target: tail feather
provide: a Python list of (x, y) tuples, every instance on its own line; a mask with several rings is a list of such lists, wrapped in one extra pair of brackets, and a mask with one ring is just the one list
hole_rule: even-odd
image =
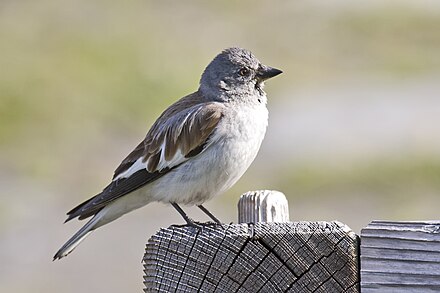
[[(123, 199), (117, 199), (96, 210), (93, 211), (94, 215), (85, 213), (80, 215), (75, 214), (80, 210), (82, 206), (87, 205), (89, 201), (85, 202), (72, 210), (67, 214), (71, 214), (72, 218), (78, 215), (81, 221), (83, 215), (87, 216), (94, 216), (61, 247), (55, 255), (53, 260), (60, 259), (73, 251), (79, 244), (83, 240), (94, 230), (116, 219), (129, 212), (145, 205), (152, 201), (151, 198), (138, 193), (133, 193), (130, 195), (125, 195)], [(71, 219), (69, 216), (68, 220)]]
[(88, 222), (77, 232), (59, 249), (53, 258), (53, 260), (60, 259), (66, 256), (74, 250), (80, 243), (83, 240), (96, 228), (97, 228), (97, 223), (101, 218), (100, 214), (97, 214)]
[[(66, 219), (64, 223), (66, 223), (76, 217), (82, 216), (81, 215), (81, 209), (91, 202), (97, 197), (95, 196), (85, 201), (78, 205), (67, 213), (68, 218)], [(94, 215), (92, 214), (91, 214), (86, 217), (81, 218), (84, 219), (88, 217)], [(96, 211), (95, 214), (97, 213)]]

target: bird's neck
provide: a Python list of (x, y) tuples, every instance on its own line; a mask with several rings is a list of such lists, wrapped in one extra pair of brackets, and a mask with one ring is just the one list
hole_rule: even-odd
[(266, 93), (261, 89), (244, 90), (232, 89), (227, 89), (219, 87), (205, 87), (201, 85), (198, 90), (204, 98), (210, 101), (226, 102), (237, 103), (243, 103), (251, 105), (256, 104), (254, 105), (262, 104), (266, 105), (267, 101)]

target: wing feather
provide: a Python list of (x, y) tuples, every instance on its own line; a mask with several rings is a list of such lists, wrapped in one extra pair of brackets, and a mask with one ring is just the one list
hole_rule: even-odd
[(95, 214), (109, 203), (159, 178), (184, 163), (190, 158), (199, 154), (211, 144), (210, 137), (223, 116), (223, 105), (216, 102), (206, 102), (197, 92), (193, 94), (183, 98), (165, 110), (151, 128), (146, 137), (122, 162), (115, 171), (112, 182), (99, 194), (68, 212), (68, 220), (77, 217), (84, 219)]

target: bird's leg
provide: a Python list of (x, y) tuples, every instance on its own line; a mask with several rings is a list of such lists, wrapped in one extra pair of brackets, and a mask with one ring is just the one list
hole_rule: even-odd
[(171, 204), (179, 213), (182, 216), (189, 226), (200, 228), (199, 227), (191, 218), (190, 219), (180, 206), (176, 203), (172, 202)]
[(201, 205), (197, 205), (198, 209), (199, 208), (207, 215), (216, 223), (220, 225), (222, 224), (216, 217), (203, 206)]

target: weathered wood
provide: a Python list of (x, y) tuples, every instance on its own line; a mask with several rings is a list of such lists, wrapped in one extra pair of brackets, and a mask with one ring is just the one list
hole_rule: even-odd
[(345, 225), (338, 222), (291, 222), (287, 223), (267, 223), (219, 225), (205, 226), (201, 229), (185, 226), (173, 226), (161, 230), (149, 239), (144, 258), (144, 275), (145, 292), (303, 292), (359, 292), (358, 261), (357, 253), (358, 247), (357, 236)]
[(374, 221), (361, 231), (361, 285), (362, 293), (379, 292), (383, 293), (390, 292), (440, 292), (440, 221), (410, 222), (398, 222)]
[(241, 195), (238, 205), (238, 223), (276, 222), (289, 222), (289, 212), (287, 199), (284, 194), (278, 191), (270, 190), (260, 190), (258, 191), (250, 191)]

